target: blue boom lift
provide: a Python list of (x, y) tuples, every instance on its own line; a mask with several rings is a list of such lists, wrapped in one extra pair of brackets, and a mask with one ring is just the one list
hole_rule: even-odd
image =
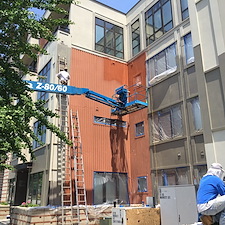
[[(62, 94), (67, 95), (84, 95), (85, 97), (101, 103), (111, 107), (111, 113), (114, 115), (122, 116), (139, 110), (147, 107), (146, 98), (146, 93), (142, 94), (141, 94), (135, 90), (140, 88), (140, 86), (137, 86), (137, 88), (134, 88), (132, 92), (133, 93), (131, 96), (126, 86), (122, 86), (116, 89), (114, 94), (113, 96), (117, 99), (107, 97), (105, 96), (90, 90), (86, 88), (79, 88), (74, 86), (70, 86), (50, 83), (40, 82), (26, 80), (24, 81), (28, 83), (29, 88), (35, 91), (54, 93)], [(128, 101), (131, 97), (132, 101), (128, 102)], [(143, 92), (143, 87), (142, 90)], [(145, 88), (144, 91), (145, 93)]]

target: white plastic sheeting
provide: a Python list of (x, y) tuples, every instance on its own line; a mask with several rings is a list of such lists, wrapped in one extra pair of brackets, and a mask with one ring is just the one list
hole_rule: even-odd
[(184, 35), (185, 52), (186, 60), (186, 64), (190, 64), (190, 63), (194, 62), (194, 53), (193, 49), (192, 40), (191, 33), (187, 34), (185, 37)]
[[(176, 50), (176, 45), (175, 43), (173, 44), (156, 55), (148, 60), (147, 60), (146, 64), (147, 78), (147, 86), (149, 86), (153, 84), (157, 81), (174, 72), (177, 70), (176, 55), (177, 57)], [(185, 57), (184, 55), (186, 62), (187, 65), (195, 61), (194, 54), (192, 40), (191, 33), (190, 33), (185, 36), (184, 37), (184, 43)]]
[(176, 46), (177, 45), (173, 44), (167, 48), (148, 60), (147, 60), (146, 64), (147, 78), (147, 85), (149, 86), (158, 80), (159, 80), (168, 75), (176, 71), (177, 70), (176, 55)]
[(153, 142), (158, 142), (163, 140), (167, 140), (178, 136), (182, 136), (183, 132), (182, 121), (180, 106), (174, 106), (176, 107), (169, 108), (163, 111), (158, 111), (160, 112), (155, 113), (152, 119), (152, 128), (153, 138)]
[(194, 126), (196, 131), (202, 130), (202, 121), (201, 116), (200, 105), (199, 98), (195, 98), (191, 101), (192, 107), (192, 112), (194, 121), (192, 122), (194, 122)]
[(111, 204), (115, 202), (119, 204), (128, 204), (128, 195), (127, 178), (127, 174), (123, 173), (100, 172), (95, 172), (94, 177), (94, 204), (99, 204), (106, 203)]

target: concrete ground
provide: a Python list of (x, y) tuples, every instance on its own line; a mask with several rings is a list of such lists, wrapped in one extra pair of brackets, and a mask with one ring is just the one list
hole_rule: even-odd
[(10, 223), (10, 219), (3, 219), (5, 220), (0, 220), (0, 225), (9, 225)]

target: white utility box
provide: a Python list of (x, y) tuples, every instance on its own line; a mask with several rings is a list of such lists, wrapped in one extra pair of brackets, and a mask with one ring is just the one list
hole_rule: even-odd
[(160, 225), (160, 210), (155, 208), (145, 207), (117, 207), (112, 209), (112, 225)]
[(192, 185), (179, 185), (175, 186), (163, 186), (159, 187), (160, 202), (161, 222), (162, 225), (174, 225), (193, 224), (198, 221), (198, 217), (196, 201), (196, 194), (195, 187)]

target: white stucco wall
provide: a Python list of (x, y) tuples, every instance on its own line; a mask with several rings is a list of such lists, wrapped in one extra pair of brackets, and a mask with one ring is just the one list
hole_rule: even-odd
[(194, 48), (195, 46), (200, 45), (202, 53), (203, 67), (204, 71), (207, 71), (217, 66), (218, 66), (218, 56), (225, 52), (225, 31), (224, 12), (225, 2), (220, 0), (202, 0), (198, 1), (194, 0), (190, 0), (189, 3), (189, 7), (191, 26), (192, 30), (193, 44)]
[[(99, 52), (95, 51), (95, 16), (103, 20), (111, 23), (118, 26), (122, 27), (124, 30), (124, 38), (125, 42), (127, 41), (126, 20), (126, 15), (113, 9), (103, 5), (90, 0), (82, 0), (76, 5), (71, 5), (70, 14), (70, 20), (74, 22), (74, 24), (70, 25), (71, 44), (74, 47), (93, 52), (97, 54), (102, 54)], [(126, 49), (123, 51), (126, 53)], [(128, 57), (125, 55), (125, 59)]]
[(220, 130), (222, 131), (218, 131), (212, 132), (213, 141), (214, 142), (205, 144), (205, 147), (207, 159), (207, 166), (209, 167), (212, 163), (217, 162), (221, 163), (224, 169), (225, 167), (225, 160), (224, 156), (225, 148), (225, 138), (224, 140), (225, 134), (225, 130)]

